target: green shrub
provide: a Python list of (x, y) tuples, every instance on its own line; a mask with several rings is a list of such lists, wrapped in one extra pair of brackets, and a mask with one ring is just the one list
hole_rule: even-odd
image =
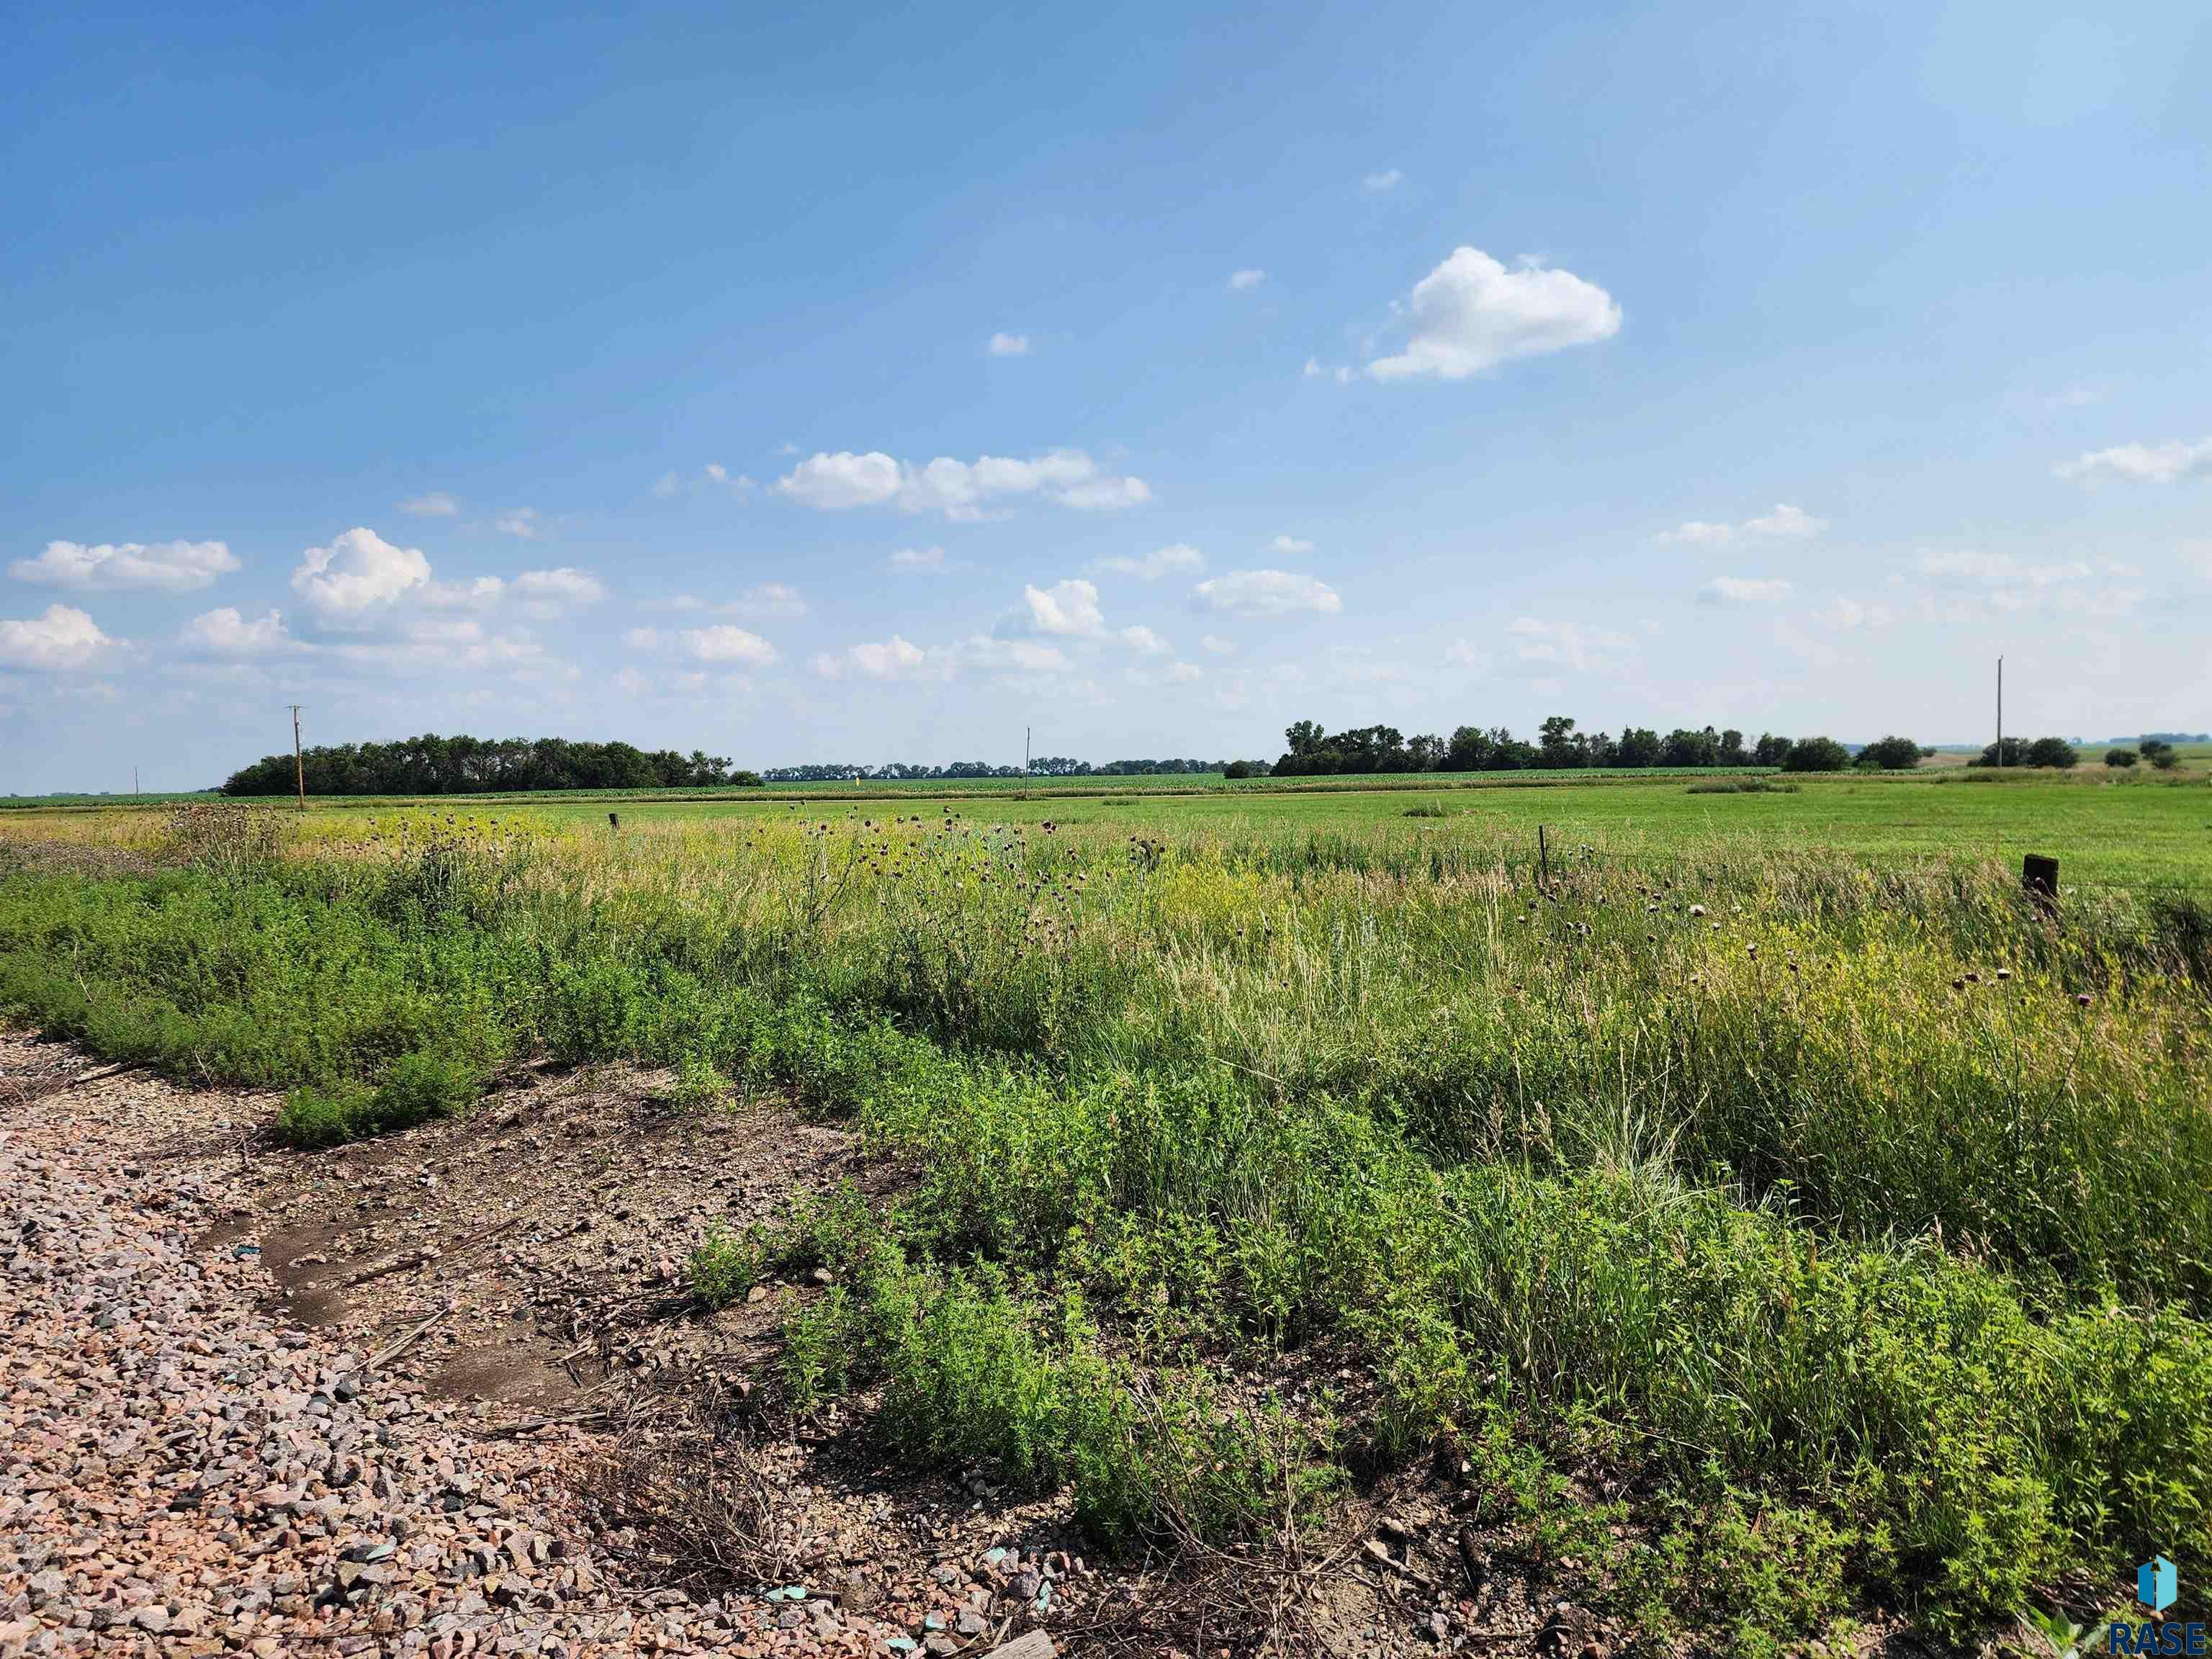
[(763, 1251), (757, 1237), (750, 1231), (736, 1233), (717, 1223), (690, 1255), (684, 1276), (690, 1292), (708, 1308), (719, 1308), (743, 1297), (758, 1278), (763, 1266)]

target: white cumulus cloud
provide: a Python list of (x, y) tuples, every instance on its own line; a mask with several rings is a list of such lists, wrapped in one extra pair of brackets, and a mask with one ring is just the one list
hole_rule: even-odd
[(328, 546), (306, 549), (289, 583), (323, 621), (343, 624), (357, 623), (386, 610), (409, 592), (429, 587), (431, 564), (421, 550), (393, 546), (367, 527), (354, 527), (336, 537)]
[(49, 541), (39, 558), (18, 560), (10, 564), (10, 574), (19, 580), (79, 590), (130, 589), (184, 592), (209, 586), (222, 574), (238, 570), (240, 562), (222, 541), (86, 545), (64, 540)]
[(1527, 263), (1510, 270), (1480, 249), (1462, 246), (1415, 285), (1409, 301), (1412, 333), (1402, 352), (1370, 362), (1368, 373), (1382, 380), (1428, 377), (1455, 380), (1486, 372), (1504, 362), (1601, 341), (1617, 333), (1623, 319), (1620, 307), (1603, 289), (1567, 271)]
[(1173, 574), (1202, 569), (1206, 562), (1197, 548), (1183, 544), (1168, 544), (1139, 556), (1117, 556), (1096, 560), (1093, 568), (1102, 571), (1135, 576), (1150, 581)]
[(189, 650), (215, 657), (244, 659), (297, 653), (309, 648), (289, 634), (281, 611), (272, 608), (263, 617), (247, 620), (236, 607), (222, 607), (195, 616), (180, 631), (179, 641)]
[(514, 578), (512, 590), (532, 610), (541, 614), (598, 604), (606, 598), (605, 588), (595, 576), (581, 569), (566, 567), (550, 569), (526, 571)]
[(525, 539), (536, 539), (541, 532), (535, 509), (524, 506), (500, 515), (495, 520), (495, 527), (500, 532)]
[(765, 666), (775, 663), (778, 655), (771, 643), (747, 629), (724, 623), (702, 628), (680, 630), (677, 636), (680, 647), (693, 659), (704, 663)]
[(1066, 579), (1047, 589), (1026, 584), (1024, 590), (1024, 611), (1010, 617), (1000, 631), (1007, 636), (1027, 633), (1066, 637), (1096, 639), (1106, 632), (1097, 586), (1085, 579)]
[(2093, 486), (2105, 482), (2121, 481), (2166, 483), (2212, 473), (2212, 436), (2191, 443), (2177, 441), (2154, 445), (2132, 443), (2087, 453), (2054, 469), (2058, 477)]
[(1264, 615), (1279, 615), (1300, 612), (1334, 614), (1342, 611), (1342, 600), (1334, 590), (1315, 577), (1275, 569), (1237, 570), (1195, 585), (1193, 603), (1200, 611)]
[(399, 504), (399, 511), (413, 516), (440, 517), (453, 517), (459, 512), (459, 504), (455, 496), (447, 491), (434, 490), (402, 501)]
[(1151, 628), (1142, 625), (1133, 625), (1120, 630), (1119, 636), (1123, 643), (1140, 656), (1157, 656), (1171, 654), (1173, 647), (1168, 641)]
[(718, 608), (722, 614), (765, 618), (798, 617), (805, 615), (808, 608), (799, 590), (782, 583), (769, 582), (749, 588), (736, 599)]
[(1736, 523), (1692, 520), (1657, 534), (1653, 539), (1660, 544), (1728, 546), (1753, 542), (1782, 542), (1813, 539), (1826, 531), (1830, 521), (1817, 518), (1792, 504), (1778, 503), (1771, 512)]
[(93, 667), (108, 659), (120, 649), (119, 642), (105, 635), (86, 611), (65, 605), (54, 604), (40, 617), (23, 619), (0, 618), (0, 666), (50, 672), (67, 672)]
[(1385, 193), (1394, 189), (1404, 179), (1403, 173), (1395, 168), (1367, 173), (1362, 179), (1362, 188), (1370, 193)]
[(951, 568), (943, 547), (935, 545), (924, 549), (905, 548), (896, 550), (887, 562), (887, 568), (896, 574), (940, 574)]
[(813, 670), (824, 678), (842, 678), (850, 675), (877, 680), (892, 680), (909, 678), (921, 672), (930, 663), (929, 653), (896, 634), (886, 641), (859, 643), (842, 653), (817, 654), (812, 660)]
[(986, 502), (998, 497), (1037, 495), (1078, 509), (1104, 510), (1140, 504), (1152, 497), (1141, 478), (1108, 474), (1081, 450), (1056, 450), (1029, 460), (983, 455), (972, 464), (942, 456), (919, 466), (880, 453), (818, 453), (798, 463), (775, 486), (779, 494), (823, 511), (890, 504), (909, 513), (939, 512), (956, 520), (980, 518)]
[(720, 624), (670, 631), (647, 627), (631, 628), (622, 635), (624, 646), (630, 650), (659, 653), (672, 653), (705, 664), (767, 666), (777, 660), (777, 652), (770, 643), (756, 634), (733, 625)]
[(987, 346), (990, 356), (1000, 357), (1028, 356), (1031, 350), (1030, 337), (1000, 331), (992, 335)]
[(1227, 280), (1227, 287), (1232, 292), (1246, 292), (1257, 289), (1266, 280), (1266, 271), (1258, 268), (1244, 268), (1234, 271)]

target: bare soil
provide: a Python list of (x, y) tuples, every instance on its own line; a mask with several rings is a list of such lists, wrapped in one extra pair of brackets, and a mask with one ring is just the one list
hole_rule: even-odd
[[(1594, 1659), (1629, 1650), (1619, 1627), (1558, 1598), (1548, 1565), (1516, 1557), (1509, 1534), (1474, 1513), (1446, 1471), (1406, 1475), (1347, 1501), (1328, 1535), (1109, 1566), (1091, 1561), (1064, 1495), (1021, 1502), (975, 1472), (902, 1468), (869, 1434), (866, 1407), (794, 1423), (759, 1389), (787, 1307), (820, 1287), (774, 1283), (712, 1315), (684, 1295), (681, 1267), (708, 1231), (775, 1214), (798, 1195), (848, 1181), (880, 1200), (912, 1176), (769, 1094), (702, 1112), (672, 1107), (665, 1074), (632, 1068), (523, 1071), (465, 1117), (325, 1152), (283, 1150), (270, 1139), (276, 1097), (182, 1087), (22, 1035), (0, 1032), (0, 1184), (26, 1202), (0, 1229), (9, 1448), (0, 1465), (0, 1659), (23, 1653), (726, 1651), (739, 1654), (979, 1653), (1040, 1626), (1066, 1651), (1135, 1655), (1539, 1653)], [(172, 1456), (149, 1474), (143, 1443), (99, 1426), (155, 1412)], [(195, 1378), (180, 1394), (144, 1390), (181, 1368)], [(164, 1506), (163, 1481), (194, 1494), (188, 1511)]]

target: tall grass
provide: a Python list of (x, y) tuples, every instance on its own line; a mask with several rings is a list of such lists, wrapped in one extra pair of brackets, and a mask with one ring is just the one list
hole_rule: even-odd
[[(1448, 1445), (1498, 1471), (1531, 1449), (1583, 1445), (1637, 1472), (1653, 1553), (1613, 1576), (1658, 1575), (1662, 1601), (1698, 1603), (1720, 1547), (1790, 1551), (1791, 1580), (1908, 1601), (1952, 1630), (2012, 1611), (2038, 1586), (2158, 1547), (2193, 1569), (2212, 1559), (2212, 1058), (2202, 901), (2104, 890), (2045, 912), (1992, 868), (1878, 869), (1837, 855), (1759, 858), (1692, 842), (1634, 861), (1578, 845), (1540, 881), (1522, 849), (1390, 827), (1366, 834), (1187, 837), (854, 813), (833, 824), (759, 820), (560, 836), (452, 817), (386, 817), (358, 836), (241, 860), (174, 836), (142, 872), (37, 866), (0, 875), (0, 1004), (113, 1054), (201, 1077), (294, 1087), (289, 1132), (317, 1143), (459, 1109), (508, 1056), (653, 1059), (704, 1078), (771, 1079), (914, 1159), (927, 1177), (888, 1222), (816, 1227), (809, 1249), (844, 1258), (843, 1288), (789, 1335), (800, 1397), (880, 1384), (884, 1432), (920, 1452), (1000, 1461), (1012, 1479), (1074, 1482), (1086, 1516), (1107, 1537), (1261, 1526), (1328, 1485), (1330, 1469)], [(1322, 1340), (1361, 1356), (1372, 1394), (1356, 1415), (1284, 1414), (1256, 1382), (1274, 1353)], [(702, 1261), (702, 1294), (730, 1295), (779, 1240), (758, 1238)], [(1792, 1616), (1825, 1618), (1833, 1598), (1808, 1587)]]

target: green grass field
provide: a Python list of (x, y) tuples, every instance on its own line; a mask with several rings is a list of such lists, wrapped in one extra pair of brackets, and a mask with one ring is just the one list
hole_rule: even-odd
[[(1796, 793), (1711, 793), (1685, 777), (1492, 787), (859, 800), (747, 792), (688, 799), (317, 804), (313, 810), (24, 811), (0, 816), (0, 1008), (123, 1060), (290, 1091), (284, 1133), (320, 1145), (465, 1110), (493, 1076), (523, 1060), (672, 1065), (694, 1110), (744, 1085), (776, 1087), (905, 1161), (916, 1180), (887, 1206), (833, 1194), (773, 1227), (716, 1237), (691, 1267), (702, 1301), (737, 1295), (771, 1266), (833, 1265), (836, 1286), (789, 1320), (772, 1384), (793, 1410), (854, 1414), (896, 1455), (1065, 1490), (1106, 1550), (1317, 1527), (1355, 1484), (1465, 1466), (1480, 1511), (1557, 1569), (1562, 1592), (1620, 1609), (1656, 1648), (1789, 1651), (1893, 1609), (1944, 1641), (1978, 1642), (2033, 1607), (2086, 1612), (2136, 1559), (2163, 1550), (2194, 1583), (2212, 1562), (2212, 795), (2202, 778), (2073, 776), (1808, 778)], [(2055, 908), (2021, 892), (2017, 860), (2031, 849), (2063, 860)]]
[[(1574, 774), (1512, 774), (1309, 782), (1287, 789), (1260, 783), (1194, 788), (1180, 779), (1131, 780), (1066, 791), (902, 789), (821, 787), (647, 794), (599, 792), (460, 798), (416, 804), (422, 809), (562, 831), (602, 830), (611, 810), (629, 827), (740, 825), (758, 821), (957, 814), (968, 818), (1204, 839), (1339, 838), (1428, 842), (1506, 857), (1534, 856), (1539, 824), (1552, 840), (1656, 865), (1670, 860), (1844, 853), (1892, 867), (1997, 862), (2015, 869), (2027, 852), (2058, 857), (2063, 882), (2097, 886), (2212, 888), (2212, 775), (2114, 775), (2087, 767), (2073, 774), (1936, 771), (1911, 776), (1773, 779), (1794, 793), (1692, 793), (1700, 775), (1636, 773), (1597, 779)], [(40, 805), (0, 815), (0, 839), (114, 838), (136, 822), (151, 832), (171, 802), (144, 807)], [(372, 798), (311, 802), (309, 839), (356, 834), (365, 821), (410, 811), (408, 802)]]

